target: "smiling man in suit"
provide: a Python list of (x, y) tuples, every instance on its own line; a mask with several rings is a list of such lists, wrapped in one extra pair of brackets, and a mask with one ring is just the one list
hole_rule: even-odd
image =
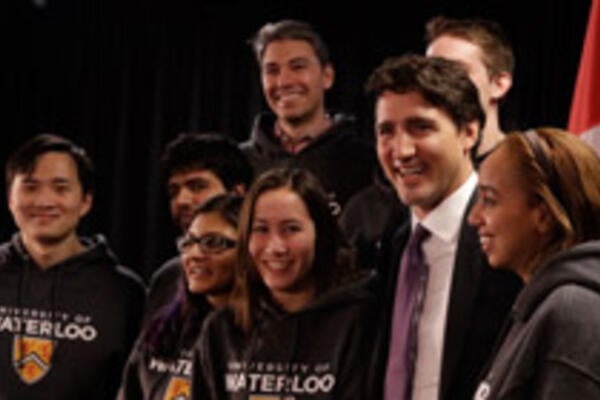
[[(367, 91), (375, 97), (375, 126), (378, 158), (384, 172), (402, 202), (410, 207), (410, 222), (399, 228), (391, 242), (384, 244), (382, 263), (379, 268), (383, 278), (382, 324), (377, 344), (375, 376), (377, 389), (382, 391), (384, 400), (413, 399), (472, 399), (478, 373), (489, 354), (495, 338), (520, 286), (519, 279), (505, 272), (493, 270), (485, 263), (475, 231), (464, 220), (474, 199), (477, 177), (471, 158), (478, 142), (485, 119), (476, 88), (461, 65), (451, 61), (415, 55), (406, 55), (401, 57), (387, 60), (373, 72), (367, 83)], [(410, 236), (419, 225), (429, 233), (420, 246), (425, 273), (419, 278), (419, 290), (406, 289), (408, 276), (413, 265), (402, 260)], [(412, 298), (411, 318), (404, 319), (406, 298)]]

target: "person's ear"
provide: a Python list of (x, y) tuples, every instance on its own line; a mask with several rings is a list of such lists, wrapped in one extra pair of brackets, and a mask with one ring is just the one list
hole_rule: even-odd
[(491, 79), (491, 99), (495, 102), (497, 102), (506, 96), (511, 87), (513, 82), (511, 74), (505, 71), (495, 74)]
[(331, 88), (332, 87), (335, 80), (335, 71), (333, 65), (330, 63), (328, 63), (323, 66), (323, 70), (322, 79), (324, 89), (327, 90)]
[(464, 151), (468, 154), (470, 153), (472, 148), (477, 144), (478, 138), (480, 134), (480, 126), (479, 121), (475, 120), (468, 123), (466, 123), (462, 129), (461, 136), (461, 140), (463, 147)]
[(535, 213), (534, 217), (537, 231), (540, 235), (545, 236), (553, 229), (555, 224), (555, 220), (548, 206), (545, 202), (541, 201), (535, 206)]
[(90, 193), (84, 193), (82, 202), (79, 213), (79, 217), (81, 218), (88, 214), (92, 207), (93, 203), (93, 195)]

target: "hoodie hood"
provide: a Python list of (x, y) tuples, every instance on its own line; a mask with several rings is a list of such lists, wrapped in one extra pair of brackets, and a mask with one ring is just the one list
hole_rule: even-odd
[[(261, 156), (276, 157), (282, 154), (288, 154), (281, 146), (279, 141), (274, 134), (274, 128), (277, 117), (273, 114), (268, 112), (264, 112), (257, 115), (254, 121), (249, 140), (242, 144), (242, 148), (253, 147)], [(355, 135), (354, 126), (356, 121), (355, 117), (349, 114), (340, 112), (334, 112), (330, 114), (332, 123), (329, 129), (320, 135), (303, 150), (300, 153), (324, 141), (330, 140), (338, 136)]]
[(352, 305), (354, 303), (358, 303), (373, 300), (372, 289), (374, 287), (376, 279), (376, 271), (361, 271), (359, 276), (355, 279), (332, 289), (318, 296), (304, 308), (296, 312), (290, 313), (283, 311), (264, 298), (260, 302), (259, 319), (263, 317), (270, 317), (277, 316), (283, 318), (287, 316), (294, 317), (298, 315), (332, 310)]
[(259, 334), (253, 335), (249, 346), (251, 354), (256, 347), (272, 347), (279, 356), (290, 362), (297, 361), (299, 354), (305, 346), (302, 343), (304, 337), (314, 335), (322, 329), (320, 321), (325, 317), (332, 315), (343, 316), (342, 321), (348, 321), (352, 319), (352, 314), (365, 307), (365, 304), (373, 304), (374, 298), (369, 288), (373, 285), (377, 274), (373, 271), (361, 271), (361, 275), (357, 279), (339, 286), (319, 295), (303, 309), (295, 312), (285, 312), (266, 299), (260, 301), (256, 320), (260, 321), (255, 328)]
[(517, 317), (524, 320), (528, 319), (542, 301), (559, 286), (568, 285), (576, 285), (585, 287), (600, 294), (600, 241), (591, 241), (575, 246), (568, 250), (559, 253), (553, 257), (541, 268), (534, 274), (528, 286), (518, 296), (513, 307), (513, 311)]
[(372, 182), (374, 170), (377, 164), (375, 148), (369, 140), (360, 136), (354, 118), (350, 114), (338, 113), (329, 113), (332, 123), (329, 129), (312, 140), (303, 148), (295, 153), (287, 152), (275, 136), (274, 132), (276, 117), (272, 114), (265, 113), (257, 115), (249, 140), (240, 144), (240, 148), (252, 166), (256, 176), (269, 169), (278, 167), (306, 169), (319, 179), (328, 196), (331, 209), (334, 215), (338, 216), (346, 203), (355, 193)]
[[(59, 268), (65, 271), (71, 270), (82, 265), (103, 264), (114, 266), (118, 265), (118, 260), (116, 256), (109, 247), (106, 238), (102, 235), (96, 235), (92, 237), (79, 238), (85, 249), (81, 252), (66, 259), (51, 267), (49, 269)], [(34, 262), (24, 246), (19, 233), (15, 233), (9, 242), (3, 244), (0, 248), (0, 265), (7, 265), (6, 261), (11, 260), (18, 265), (33, 265)]]
[(362, 277), (321, 294), (302, 310), (289, 313), (282, 311), (266, 300), (257, 306), (256, 322), (248, 336), (244, 335), (235, 324), (230, 310), (221, 310), (208, 319), (200, 339), (201, 364), (208, 391), (215, 398), (287, 397), (302, 400), (348, 399), (369, 398), (362, 395), (364, 372), (373, 334), (374, 299), (368, 289), (374, 279), (373, 273), (366, 273)]

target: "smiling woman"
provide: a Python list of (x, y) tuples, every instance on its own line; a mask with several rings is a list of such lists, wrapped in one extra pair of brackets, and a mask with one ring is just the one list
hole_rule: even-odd
[(308, 171), (297, 169), (275, 169), (261, 175), (248, 192), (240, 219), (239, 262), (235, 275), (235, 283), (230, 306), (217, 312), (207, 321), (198, 345), (202, 378), (193, 381), (206, 383), (207, 387), (197, 389), (208, 391), (210, 399), (235, 399), (256, 396), (290, 396), (296, 399), (365, 399), (364, 382), (367, 366), (367, 342), (370, 335), (373, 300), (368, 290), (372, 275), (359, 277), (354, 271), (351, 253), (330, 210), (327, 197), (317, 180)]
[(183, 271), (176, 296), (172, 302), (158, 311), (144, 328), (125, 369), (119, 399), (134, 400), (139, 399), (190, 398), (192, 370), (192, 348), (205, 318), (210, 311), (226, 304), (232, 287), (236, 255), (235, 244), (238, 236), (237, 221), (242, 201), (240, 197), (229, 195), (218, 195), (195, 209), (191, 215), (191, 222), (186, 232), (178, 241)]
[(483, 249), (493, 267), (512, 269), (527, 283), (515, 302), (507, 330), (502, 337), (503, 341), (483, 377), (475, 398), (479, 400), (504, 398), (517, 399), (542, 398), (543, 399), (600, 398), (600, 351), (596, 342), (600, 334), (600, 317), (596, 310), (600, 307), (600, 199), (600, 161), (592, 149), (570, 133), (554, 128), (541, 128), (509, 134), (481, 165), (478, 200), (469, 217), (469, 222), (477, 227)]

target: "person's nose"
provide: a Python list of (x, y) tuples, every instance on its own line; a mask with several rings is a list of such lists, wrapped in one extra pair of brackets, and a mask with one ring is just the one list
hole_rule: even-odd
[(192, 198), (193, 198), (192, 194), (190, 190), (184, 187), (182, 187), (178, 192), (176, 196), (175, 197), (174, 201), (177, 206), (190, 206), (192, 203)]
[(288, 68), (281, 68), (277, 77), (277, 83), (278, 87), (286, 87), (291, 86), (294, 80), (294, 73)]
[(393, 157), (399, 159), (404, 159), (412, 157), (416, 154), (416, 143), (414, 139), (409, 135), (401, 131), (397, 131), (392, 138), (390, 142), (390, 145)]
[(55, 205), (58, 197), (56, 191), (49, 187), (42, 185), (37, 190), (34, 195), (33, 202), (35, 206), (40, 207), (51, 207)]
[(270, 254), (275, 255), (279, 255), (287, 253), (287, 244), (284, 238), (280, 234), (274, 233), (269, 236), (266, 245), (266, 251)]

